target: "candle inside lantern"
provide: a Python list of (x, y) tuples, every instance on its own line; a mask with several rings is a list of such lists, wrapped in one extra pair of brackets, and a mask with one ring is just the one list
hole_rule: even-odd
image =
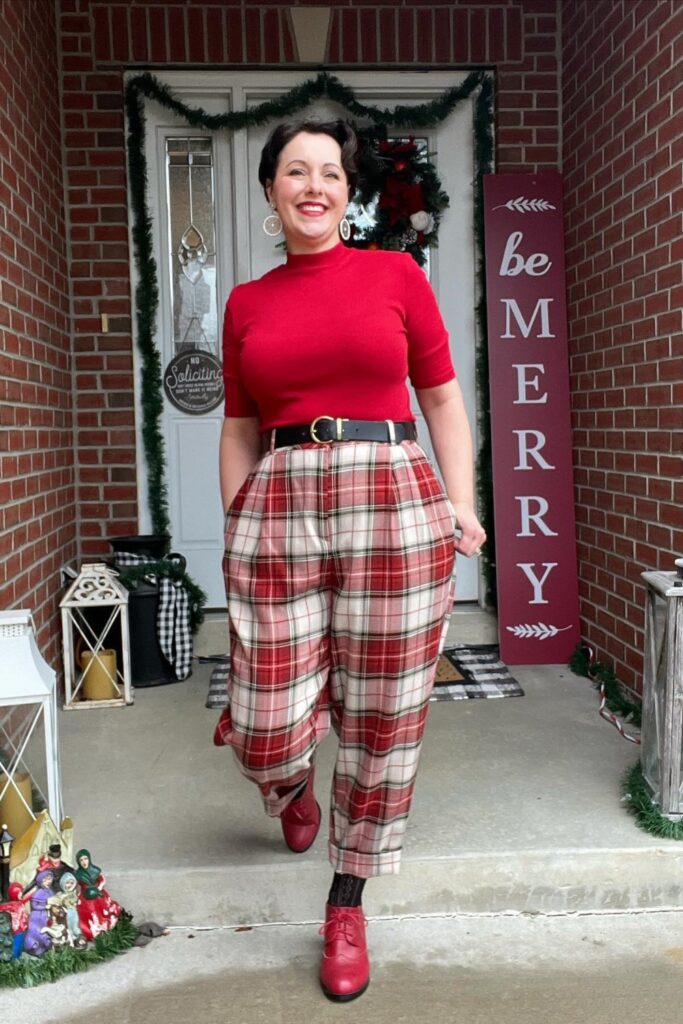
[[(34, 818), (31, 812), (24, 804), (19, 794), (20, 791), (29, 808), (32, 808), (32, 787), (30, 774), (18, 772), (14, 775), (5, 792), (0, 802), (0, 821), (7, 824), (8, 831), (17, 839), (33, 824)], [(0, 774), (0, 790), (7, 780), (5, 774)]]
[(91, 651), (85, 651), (81, 654), (80, 663), (83, 670), (83, 695), (86, 700), (106, 700), (119, 698), (120, 694), (115, 684), (117, 676), (116, 653), (114, 649), (106, 649), (98, 652), (97, 656)]

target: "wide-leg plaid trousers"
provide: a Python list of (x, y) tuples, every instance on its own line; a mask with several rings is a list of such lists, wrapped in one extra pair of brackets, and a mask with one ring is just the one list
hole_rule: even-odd
[(451, 606), (455, 524), (453, 510), (426, 455), (415, 441), (398, 444), (359, 442), (283, 447), (265, 455), (242, 485), (226, 516), (224, 567), (231, 639), (230, 700), (217, 725), (214, 742), (231, 746), (243, 773), (259, 785), (268, 814), (278, 816), (292, 797), (292, 790), (309, 772), (319, 740), (329, 731), (330, 718), (340, 740), (331, 797), (329, 852), (333, 869), (362, 877), (397, 872), (444, 624)]

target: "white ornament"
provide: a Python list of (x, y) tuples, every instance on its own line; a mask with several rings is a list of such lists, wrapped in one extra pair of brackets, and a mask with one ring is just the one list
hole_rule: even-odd
[(417, 231), (426, 234), (430, 233), (434, 227), (434, 219), (432, 215), (423, 210), (421, 210), (410, 216), (410, 222), (413, 228)]

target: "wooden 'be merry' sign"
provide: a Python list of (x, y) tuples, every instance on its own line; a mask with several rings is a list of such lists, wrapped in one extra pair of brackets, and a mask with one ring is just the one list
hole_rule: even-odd
[(578, 593), (570, 407), (561, 176), (555, 172), (532, 175), (489, 175), (484, 178), (487, 302), (499, 630), (501, 658), (509, 664), (566, 663), (579, 640)]

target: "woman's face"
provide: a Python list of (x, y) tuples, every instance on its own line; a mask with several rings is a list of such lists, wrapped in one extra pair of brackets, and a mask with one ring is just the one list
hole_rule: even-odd
[(348, 201), (348, 181), (341, 164), (341, 150), (339, 144), (329, 135), (300, 132), (281, 150), (274, 180), (267, 189), (269, 200), (274, 204), (282, 222), (289, 252), (299, 254), (323, 251), (331, 248), (339, 242), (338, 225), (345, 212)]
[(89, 859), (86, 855), (82, 855), (79, 859), (79, 864), (81, 868), (86, 869), (89, 867)]

